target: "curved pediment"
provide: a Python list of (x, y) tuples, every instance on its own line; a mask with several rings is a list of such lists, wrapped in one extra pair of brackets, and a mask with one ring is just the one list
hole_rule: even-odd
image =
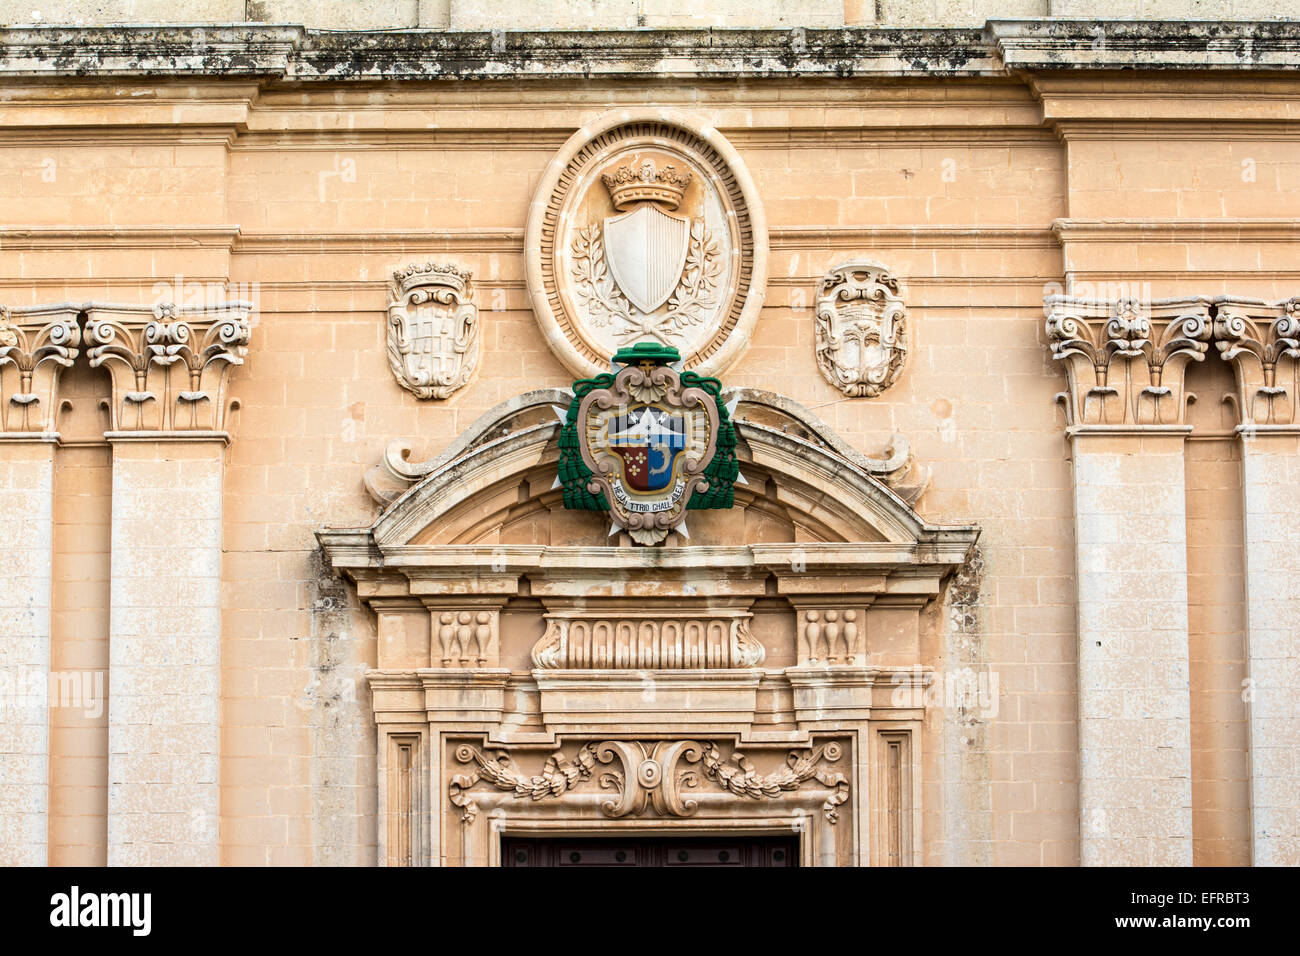
[[(387, 506), (371, 529), (373, 543), (381, 548), (414, 545), (522, 545), (598, 547), (612, 544), (609, 518), (602, 512), (566, 511), (555, 483), (560, 416), (573, 396), (567, 389), (543, 389), (519, 396), (488, 412), (446, 451), (427, 462), (411, 463), (407, 446), (396, 442), (367, 477), (367, 488)], [(728, 511), (690, 511), (688, 529), (691, 546), (727, 546), (763, 543), (884, 542), (909, 545), (931, 540), (939, 529), (926, 525), (910, 505), (924, 489), (926, 478), (897, 435), (886, 457), (872, 458), (858, 453), (808, 410), (788, 398), (756, 389), (732, 389), (722, 397), (735, 408), (743, 483), (736, 486), (736, 506)]]

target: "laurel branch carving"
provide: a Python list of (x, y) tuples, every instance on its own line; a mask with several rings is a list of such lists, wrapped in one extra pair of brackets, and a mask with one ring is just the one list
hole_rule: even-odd
[(631, 305), (619, 291), (609, 271), (605, 258), (600, 228), (596, 223), (577, 230), (572, 243), (573, 261), (571, 272), (575, 282), (575, 294), (582, 303), (593, 326), (602, 328), (612, 323), (631, 323)]
[(684, 342), (683, 330), (706, 321), (716, 310), (719, 295), (718, 282), (724, 268), (720, 244), (698, 219), (692, 222), (685, 266), (664, 313), (644, 314), (629, 302), (618, 289), (607, 265), (599, 224), (592, 224), (577, 230), (572, 243), (574, 292), (594, 327), (603, 328), (613, 323), (617, 340), (623, 344), (650, 336), (667, 345)]

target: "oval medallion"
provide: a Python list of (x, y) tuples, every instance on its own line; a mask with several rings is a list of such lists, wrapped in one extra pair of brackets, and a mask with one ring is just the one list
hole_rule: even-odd
[(685, 369), (716, 375), (743, 351), (763, 303), (767, 257), (766, 224), (751, 180), (738, 154), (717, 131), (668, 109), (608, 113), (582, 128), (566, 143), (544, 177), (530, 211), (525, 244), (528, 289), (535, 312), (553, 351), (580, 378), (608, 372), (612, 356), (621, 348), (640, 342), (655, 342), (678, 349)]

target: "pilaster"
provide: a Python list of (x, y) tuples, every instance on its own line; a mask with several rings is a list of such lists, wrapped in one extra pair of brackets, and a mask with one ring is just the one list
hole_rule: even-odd
[(5, 556), (0, 571), (0, 865), (46, 866), (49, 798), (49, 689), (53, 529), (53, 474), (59, 377), (77, 356), (80, 334), (75, 305), (8, 310), (0, 306), (0, 501), (0, 540), (5, 541)]
[(216, 310), (188, 311), (169, 307), (87, 306), (90, 364), (108, 369), (112, 380), (111, 427), (106, 436), (113, 448), (110, 647), (108, 857), (109, 865), (214, 865), (218, 862), (222, 497), (226, 419), (231, 405), (225, 391), (229, 368), (242, 363), (250, 333), (247, 306), (238, 302)]
[(1062, 395), (1073, 456), (1077, 587), (1081, 853), (1083, 865), (1191, 865), (1193, 860), (1184, 440), (1188, 432), (1183, 374), (1189, 361), (1202, 361), (1209, 350), (1213, 316), (1209, 300), (1099, 302), (1056, 296), (1046, 299), (1047, 329), (1053, 356), (1066, 365), (1068, 388)]
[(1300, 299), (1272, 305), (1255, 300), (1225, 297), (1216, 301), (1215, 344), (1234, 370), (1241, 449), (1246, 581), (1247, 677), (1245, 689), (1250, 737), (1250, 775), (1253, 862), (1257, 865), (1300, 865), (1300, 639), (1295, 610), (1300, 599), (1300, 552), (1296, 547), (1300, 510), (1300, 424), (1297, 420), (1300, 378)]

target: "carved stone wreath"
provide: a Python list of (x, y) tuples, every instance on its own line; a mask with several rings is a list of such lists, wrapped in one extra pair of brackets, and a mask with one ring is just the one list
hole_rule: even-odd
[(453, 776), (449, 786), (450, 801), (462, 810), (462, 822), (473, 822), (479, 809), (468, 792), (480, 781), (534, 801), (561, 797), (595, 776), (601, 765), (619, 767), (598, 774), (599, 788), (613, 791), (613, 797), (601, 803), (601, 811), (610, 819), (641, 815), (650, 807), (660, 816), (691, 817), (698, 809), (698, 802), (688, 794), (705, 781), (736, 796), (761, 801), (799, 790), (809, 779), (831, 789), (822, 804), (822, 813), (831, 825), (839, 821), (838, 807), (849, 799), (849, 781), (845, 775), (823, 765), (836, 763), (844, 752), (840, 744), (831, 741), (809, 749), (789, 751), (785, 765), (768, 774), (760, 774), (738, 749), (725, 759), (713, 741), (607, 741), (583, 744), (570, 759), (558, 751), (548, 758), (540, 774), (528, 775), (513, 767), (506, 752), (485, 753), (466, 743), (454, 751), (458, 762), (477, 765), (471, 773)]
[(549, 345), (574, 374), (582, 379), (607, 371), (614, 351), (635, 341), (652, 341), (677, 348), (683, 356), (682, 368), (708, 375), (722, 372), (744, 349), (762, 304), (767, 264), (766, 225), (753, 183), (739, 155), (716, 130), (686, 115), (659, 108), (617, 111), (598, 118), (570, 137), (540, 183), (525, 232), (526, 277), (533, 308)]
[(477, 365), (479, 356), (479, 326), (477, 309), (472, 300), (471, 273), (449, 264), (426, 263), (410, 266), (393, 274), (388, 311), (388, 356), (390, 368), (400, 385), (422, 399), (445, 399), (468, 382)]

